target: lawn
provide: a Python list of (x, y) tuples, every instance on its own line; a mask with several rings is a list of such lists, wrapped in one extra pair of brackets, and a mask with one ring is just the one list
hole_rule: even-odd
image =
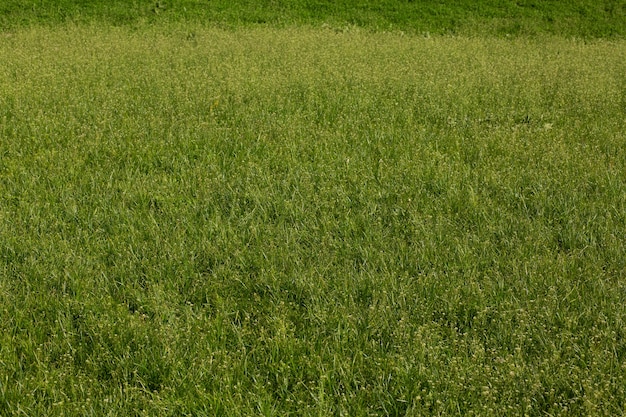
[(307, 25), (320, 26), (327, 25), (340, 29), (356, 26), (373, 31), (402, 31), (413, 34), (449, 34), (503, 36), (536, 36), (551, 35), (588, 38), (626, 38), (626, 3), (621, 0), (517, 0), (458, 0), (452, 1), (430, 0), (173, 0), (4, 0), (0, 4), (0, 30), (38, 25), (55, 26), (61, 23), (96, 23), (120, 26), (171, 23), (234, 27), (248, 27), (260, 25), (283, 27)]
[(619, 415), (626, 410), (626, 40), (556, 36), (458, 36), (376, 31), (358, 26), (308, 25), (225, 27), (175, 22), (118, 26), (92, 23), (25, 26), (0, 32), (0, 415), (220, 415), (349, 415)]

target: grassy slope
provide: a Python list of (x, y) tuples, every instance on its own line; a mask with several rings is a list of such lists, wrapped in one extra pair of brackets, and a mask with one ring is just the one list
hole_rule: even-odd
[(4, 35), (0, 44), (0, 246), (0, 414), (57, 415), (184, 415), (328, 415), (541, 414), (616, 415), (626, 407), (626, 275), (626, 162), (624, 106), (626, 47), (622, 41), (577, 42), (560, 39), (513, 40), (421, 37), (308, 29), (226, 31), (199, 27), (101, 28), (68, 26), (58, 29), (35, 28)]
[(147, 0), (113, 0), (109, 1), (93, 0), (74, 1), (66, 0), (4, 0), (0, 5), (0, 26), (6, 28), (40, 23), (52, 24), (64, 21), (104, 21), (116, 24), (130, 24), (140, 21), (181, 20), (201, 22), (217, 22), (229, 25), (244, 25), (256, 23), (285, 24), (317, 24), (325, 23), (338, 27), (352, 24), (380, 30), (394, 29), (420, 33), (428, 32), (435, 33), (520, 34), (556, 34), (587, 37), (624, 36), (626, 32), (626, 6), (623, 1), (614, 0), (540, 1), (525, 0), (521, 1), (485, 0), (478, 2), (469, 0), (450, 2), (431, 0), (422, 1), (392, 0), (364, 1), (339, 1), (319, 0), (315, 1), (269, 0), (251, 1), (209, 0), (167, 0), (163, 1)]

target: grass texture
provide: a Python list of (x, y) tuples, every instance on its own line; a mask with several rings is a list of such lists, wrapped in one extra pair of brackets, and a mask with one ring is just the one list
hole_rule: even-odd
[(448, 34), (512, 36), (543, 36), (547, 34), (588, 38), (611, 37), (623, 39), (626, 35), (626, 2), (619, 0), (544, 0), (540, 1), (532, 0), (461, 0), (451, 1), (429, 0), (187, 0), (3, 0), (0, 4), (0, 30), (44, 24), (53, 26), (62, 22), (105, 22), (115, 25), (131, 26), (144, 23), (183, 22), (225, 27), (248, 27), (252, 25), (287, 26), (299, 25), (328, 26), (341, 30), (354, 26), (376, 31), (403, 31), (414, 34)]
[(133, 28), (64, 25), (54, 28), (36, 27), (0, 34), (0, 415), (364, 416), (369, 415), (617, 415), (626, 411), (626, 42), (617, 40), (516, 39), (404, 36), (400, 33), (302, 28), (228, 30), (187, 25)]

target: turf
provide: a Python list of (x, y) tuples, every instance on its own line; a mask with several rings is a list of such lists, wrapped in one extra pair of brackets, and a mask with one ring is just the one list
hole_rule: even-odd
[(468, 0), (449, 2), (437, 0), (378, 0), (374, 1), (354, 0), (235, 0), (80, 0), (4, 0), (0, 5), (0, 28), (7, 30), (18, 27), (44, 24), (53, 26), (62, 22), (104, 22), (115, 25), (130, 26), (146, 23), (179, 22), (226, 27), (247, 27), (261, 24), (272, 26), (327, 25), (339, 30), (355, 26), (376, 31), (402, 31), (413, 33), (512, 36), (536, 36), (555, 35), (587, 38), (624, 37), (626, 33), (626, 2), (615, 0), (538, 1), (528, 0), (515, 1), (495, 0), (472, 1)]
[(229, 29), (174, 23), (136, 27), (91, 24), (27, 27), (0, 35), (0, 316), (0, 415), (615, 415), (626, 408), (626, 264), (626, 45), (623, 40), (578, 40), (559, 37), (501, 39), (488, 37), (421, 36), (315, 27), (252, 27)]

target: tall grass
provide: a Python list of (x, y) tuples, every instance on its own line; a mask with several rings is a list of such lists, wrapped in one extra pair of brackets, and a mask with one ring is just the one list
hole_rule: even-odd
[(626, 44), (622, 41), (579, 41), (560, 38), (500, 40), (479, 38), (423, 37), (306, 28), (227, 30), (175, 26), (133, 29), (69, 26), (26, 29), (0, 37), (0, 318), (0, 415), (535, 415), (552, 414), (615, 415), (625, 411), (626, 223)]

